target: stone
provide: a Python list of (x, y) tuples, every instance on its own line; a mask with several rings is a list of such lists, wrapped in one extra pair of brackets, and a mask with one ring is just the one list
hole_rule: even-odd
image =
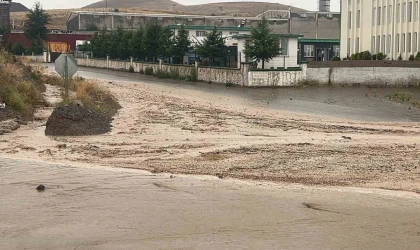
[(41, 192), (45, 191), (46, 187), (45, 186), (41, 184), (42, 185), (40, 185), (35, 189), (39, 192)]

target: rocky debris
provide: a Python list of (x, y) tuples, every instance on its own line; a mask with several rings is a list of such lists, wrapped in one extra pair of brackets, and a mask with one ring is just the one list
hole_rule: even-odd
[(20, 126), (19, 121), (16, 119), (10, 119), (12, 120), (1, 121), (0, 124), (0, 135), (7, 133), (9, 133), (13, 131), (18, 129)]
[(348, 140), (352, 140), (352, 138), (347, 136), (342, 136), (343, 139)]
[(46, 186), (45, 188), (45, 186), (41, 184), (42, 185), (37, 186), (36, 190), (39, 192), (41, 192), (45, 191)]
[(45, 134), (49, 136), (75, 136), (94, 135), (103, 134), (109, 132), (111, 129), (110, 119), (103, 116), (95, 111), (89, 109), (83, 106), (76, 104), (72, 103), (67, 105), (55, 108), (52, 114), (48, 119), (46, 126)]

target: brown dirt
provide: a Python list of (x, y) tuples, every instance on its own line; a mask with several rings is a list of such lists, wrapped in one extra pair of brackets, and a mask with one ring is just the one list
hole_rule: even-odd
[(70, 104), (63, 106), (55, 108), (53, 112), (47, 121), (46, 126), (45, 134), (49, 136), (75, 136), (94, 135), (103, 134), (109, 132), (111, 129), (110, 119), (106, 118), (95, 111), (87, 108), (79, 104), (70, 103)]
[[(99, 136), (56, 138), (45, 137), (43, 133), (45, 120), (41, 119), (21, 128), (18, 133), (12, 133), (5, 136), (5, 140), (0, 142), (1, 155), (39, 159), (53, 162), (82, 163), (148, 170), (154, 172), (215, 175), (222, 179), (227, 177), (320, 185), (369, 187), (420, 192), (420, 160), (418, 156), (420, 151), (420, 127), (418, 123), (365, 123), (322, 117), (317, 117), (263, 107), (256, 107), (237, 97), (221, 98), (215, 93), (207, 93), (175, 86), (164, 86), (151, 83), (145, 84), (138, 82), (108, 82), (104, 84), (117, 97), (122, 107), (115, 118), (112, 132)], [(58, 147), (65, 142), (67, 147)], [(27, 151), (23, 148), (34, 148)]]

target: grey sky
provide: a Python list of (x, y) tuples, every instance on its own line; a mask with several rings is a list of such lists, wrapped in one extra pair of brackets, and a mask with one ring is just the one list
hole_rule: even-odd
[[(49, 9), (58, 9), (79, 8), (98, 1), (99, 0), (65, 0), (67, 1), (59, 0), (40, 0), (40, 1), (44, 8)], [(276, 0), (278, 1), (272, 0), (263, 0), (262, 2), (272, 2), (291, 5), (297, 7), (299, 7), (310, 10), (317, 10), (317, 4), (318, 0)], [(215, 2), (223, 2), (242, 1), (240, 0), (175, 0), (175, 1), (185, 5), (197, 4)], [(15, 2), (21, 3), (29, 8), (34, 5), (35, 0), (12, 0)], [(331, 0), (332, 10), (335, 11), (339, 11), (339, 4), (340, 0)], [(252, 0), (257, 1), (259, 0)]]

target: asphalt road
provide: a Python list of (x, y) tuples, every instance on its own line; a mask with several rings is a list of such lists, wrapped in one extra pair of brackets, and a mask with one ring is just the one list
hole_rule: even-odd
[[(195, 176), (172, 176), (165, 174), (153, 174), (136, 170), (99, 167), (61, 165), (38, 162), (0, 158), (0, 249), (289, 249), (395, 249), (416, 250), (420, 245), (420, 196), (413, 193), (345, 188), (320, 188), (295, 185), (282, 185), (260, 182), (247, 182)], [(38, 184), (44, 184), (47, 191), (40, 193), (35, 190)]]

